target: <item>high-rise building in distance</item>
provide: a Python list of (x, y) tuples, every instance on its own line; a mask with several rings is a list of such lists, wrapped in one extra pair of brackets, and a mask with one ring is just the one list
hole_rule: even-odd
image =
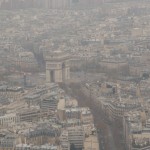
[(0, 9), (15, 9), (32, 8), (36, 8), (53, 9), (66, 9), (76, 5), (85, 6), (83, 5), (88, 6), (90, 6), (98, 4), (105, 1), (106, 0), (0, 0)]

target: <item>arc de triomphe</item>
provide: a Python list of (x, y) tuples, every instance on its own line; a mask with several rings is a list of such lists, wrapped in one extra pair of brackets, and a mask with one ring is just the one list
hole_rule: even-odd
[(64, 82), (70, 79), (70, 56), (68, 54), (61, 51), (55, 51), (53, 52), (49, 52), (46, 57), (45, 55), (46, 67), (46, 82), (49, 83), (54, 82), (59, 83)]

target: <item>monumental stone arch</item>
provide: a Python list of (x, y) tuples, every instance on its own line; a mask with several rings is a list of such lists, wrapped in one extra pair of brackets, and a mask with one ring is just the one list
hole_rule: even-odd
[(46, 83), (56, 82), (57, 83), (65, 82), (69, 80), (70, 78), (70, 58), (69, 54), (61, 51), (53, 51), (55, 52), (50, 52), (45, 56), (46, 66)]

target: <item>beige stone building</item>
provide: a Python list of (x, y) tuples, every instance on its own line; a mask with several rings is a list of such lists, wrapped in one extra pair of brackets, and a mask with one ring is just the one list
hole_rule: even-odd
[(54, 52), (48, 53), (46, 57), (45, 56), (46, 66), (46, 83), (57, 82), (57, 83), (64, 82), (70, 79), (70, 70), (69, 59), (70, 59), (69, 55), (60, 51), (56, 51)]

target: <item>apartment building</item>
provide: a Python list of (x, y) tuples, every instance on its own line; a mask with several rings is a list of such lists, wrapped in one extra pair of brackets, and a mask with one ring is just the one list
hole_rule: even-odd
[(70, 145), (68, 137), (68, 132), (69, 131), (66, 130), (62, 131), (60, 138), (61, 148), (61, 150), (70, 150)]
[(20, 122), (20, 120), (19, 116), (18, 116), (15, 114), (11, 114), (13, 113), (9, 114), (5, 114), (4, 116), (0, 116), (0, 126), (6, 127), (10, 124), (12, 123), (15, 124)]
[(125, 143), (128, 150), (149, 150), (150, 148), (150, 129), (149, 125), (150, 121), (148, 118), (149, 118), (148, 114), (147, 114), (143, 111), (131, 111), (127, 113), (126, 113), (123, 119), (123, 130)]
[(40, 107), (42, 110), (43, 111), (55, 111), (57, 108), (58, 101), (57, 96), (58, 95), (54, 93), (53, 95), (52, 93), (50, 94), (45, 95), (41, 101)]
[(31, 122), (38, 121), (38, 120), (40, 117), (40, 109), (39, 109), (35, 107), (30, 107), (32, 108), (26, 108), (21, 110), (17, 113), (17, 117), (18, 115), (20, 119), (20, 122)]
[(14, 150), (16, 142), (16, 136), (13, 134), (9, 132), (3, 131), (1, 131), (0, 136), (0, 150)]
[(84, 145), (84, 141), (85, 137), (83, 128), (80, 126), (75, 126), (77, 127), (72, 127), (68, 128), (68, 134), (70, 145), (74, 144), (72, 145), (74, 145), (76, 149), (81, 150), (82, 150)]

